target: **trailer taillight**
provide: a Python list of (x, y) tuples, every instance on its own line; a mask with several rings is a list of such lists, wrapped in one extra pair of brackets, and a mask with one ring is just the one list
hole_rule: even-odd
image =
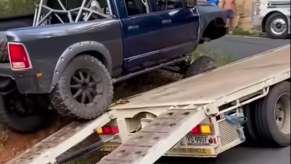
[(118, 134), (119, 132), (119, 130), (117, 126), (104, 126), (106, 127), (99, 128), (97, 129), (97, 133), (100, 134)]
[(28, 54), (24, 45), (19, 43), (8, 43), (8, 50), (10, 62), (11, 68), (13, 70), (23, 70), (31, 68), (31, 64), (29, 59)]
[(201, 124), (195, 127), (191, 130), (191, 134), (213, 134), (213, 131), (212, 124)]

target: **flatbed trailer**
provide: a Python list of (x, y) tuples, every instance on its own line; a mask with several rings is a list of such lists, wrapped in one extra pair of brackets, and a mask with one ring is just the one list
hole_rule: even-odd
[[(265, 141), (269, 144), (280, 146), (290, 146), (290, 45), (282, 47), (235, 62), (206, 73), (195, 76), (128, 98), (118, 105), (112, 106), (109, 111), (97, 119), (87, 123), (77, 122), (72, 123), (40, 142), (6, 164), (53, 164), (58, 163), (57, 158), (65, 152), (85, 139), (92, 134), (98, 132), (105, 143), (101, 150), (110, 152), (97, 164), (152, 164), (163, 156), (196, 157), (215, 157), (219, 154), (246, 141), (246, 136), (255, 141)], [(277, 108), (284, 109), (283, 125), (277, 124)]]

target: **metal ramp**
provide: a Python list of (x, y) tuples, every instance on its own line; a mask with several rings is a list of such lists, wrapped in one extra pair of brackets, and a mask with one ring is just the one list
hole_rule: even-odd
[(162, 156), (177, 143), (194, 127), (204, 120), (206, 117), (204, 110), (192, 109), (170, 109), (160, 115), (132, 137), (127, 141), (96, 164), (152, 164), (158, 160)]
[(85, 139), (94, 132), (95, 128), (103, 126), (111, 120), (107, 112), (97, 119), (87, 123), (81, 122), (74, 122), (66, 126), (57, 132), (45, 139), (35, 145), (30, 149), (27, 150), (23, 153), (17, 157), (5, 164), (53, 164), (56, 162), (56, 158), (71, 148)]

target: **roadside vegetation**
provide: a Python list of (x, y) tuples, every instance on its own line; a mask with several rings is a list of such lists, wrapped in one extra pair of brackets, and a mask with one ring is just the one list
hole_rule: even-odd
[(232, 34), (232, 35), (245, 36), (261, 37), (265, 36), (264, 35), (264, 33), (259, 31), (255, 31), (255, 30), (248, 31), (238, 28), (234, 30)]

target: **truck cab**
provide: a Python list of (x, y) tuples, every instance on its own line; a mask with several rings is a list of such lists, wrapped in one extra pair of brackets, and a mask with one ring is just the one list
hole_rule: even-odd
[(256, 29), (263, 32), (266, 32), (268, 37), (270, 38), (277, 39), (286, 39), (289, 35), (290, 37), (290, 0), (257, 0), (252, 3), (252, 11), (251, 15), (252, 19), (252, 23), (255, 28)]

